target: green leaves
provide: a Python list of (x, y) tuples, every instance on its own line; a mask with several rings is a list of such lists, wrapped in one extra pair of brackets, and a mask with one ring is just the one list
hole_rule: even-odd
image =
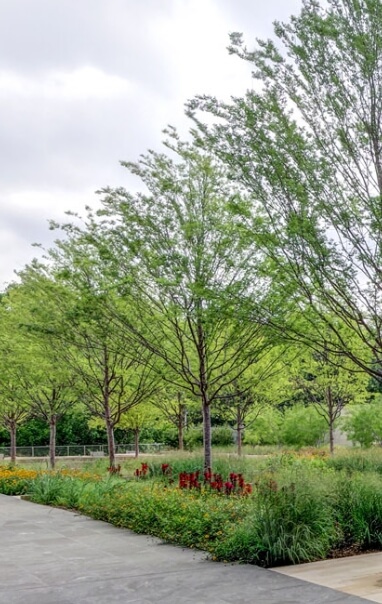
[[(276, 23), (274, 40), (258, 41), (255, 50), (248, 51), (239, 34), (232, 34), (230, 51), (253, 64), (254, 76), (262, 82), (243, 97), (225, 103), (209, 97), (198, 97), (189, 103), (188, 112), (195, 122), (199, 138), (229, 169), (231, 178), (262, 207), (260, 229), (257, 217), (252, 224), (253, 239), (290, 283), (295, 282), (295, 291), (320, 321), (333, 314), (345, 322), (362, 342), (366, 342), (370, 354), (382, 358), (380, 283), (382, 217), (380, 204), (375, 202), (382, 194), (382, 118), (381, 79), (382, 49), (382, 4), (376, 0), (328, 0), (325, 8), (315, 0), (305, 0), (301, 13), (286, 24)], [(355, 360), (366, 371), (379, 373), (362, 355)], [(203, 111), (218, 118), (211, 127), (203, 123)], [(334, 325), (328, 320), (329, 330)]]

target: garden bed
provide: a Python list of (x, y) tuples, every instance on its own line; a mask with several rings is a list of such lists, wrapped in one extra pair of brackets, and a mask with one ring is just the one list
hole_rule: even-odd
[(118, 526), (159, 537), (169, 542), (205, 550), (216, 560), (248, 562), (267, 567), (304, 562), (382, 549), (382, 480), (380, 458), (374, 466), (366, 455), (362, 463), (353, 456), (336, 462), (321, 455), (285, 454), (264, 459), (254, 464), (252, 460), (236, 461), (218, 460), (216, 472), (207, 475), (198, 470), (196, 458), (173, 460), (171, 464), (145, 463), (133, 470), (131, 464), (121, 468), (121, 473), (95, 473), (78, 470), (64, 470), (52, 472), (0, 467), (0, 492), (10, 495), (28, 494), (32, 501), (76, 510), (93, 518), (103, 520)]

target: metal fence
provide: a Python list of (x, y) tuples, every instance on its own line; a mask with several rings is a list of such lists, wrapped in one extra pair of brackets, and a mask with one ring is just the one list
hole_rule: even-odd
[[(108, 455), (108, 445), (65, 445), (55, 447), (55, 453), (57, 457), (87, 456), (92, 457), (102, 457)], [(24, 447), (16, 447), (16, 451), (17, 457), (45, 457), (49, 455), (49, 446), (26, 446)], [(159, 453), (167, 448), (163, 443), (141, 443), (139, 446), (139, 453)], [(121, 444), (116, 445), (116, 454), (134, 454), (135, 450), (134, 442), (133, 443)], [(6, 457), (10, 457), (10, 447), (0, 447), (0, 455)]]

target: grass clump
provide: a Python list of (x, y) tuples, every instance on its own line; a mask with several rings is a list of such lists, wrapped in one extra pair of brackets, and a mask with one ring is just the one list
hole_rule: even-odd
[(301, 475), (293, 482), (288, 482), (285, 476), (279, 475), (280, 483), (273, 478), (262, 478), (257, 484), (253, 504), (247, 515), (239, 525), (232, 526), (228, 538), (218, 544), (215, 552), (216, 558), (257, 564), (268, 567), (326, 558), (338, 539), (334, 511), (329, 494), (329, 484), (323, 489), (321, 483)]
[(374, 472), (382, 475), (382, 448), (376, 448), (364, 450), (360, 449), (342, 451), (340, 450), (337, 454), (327, 459), (327, 466), (339, 471), (344, 470), (350, 474), (355, 472), (359, 472), (363, 473), (368, 472)]
[(347, 475), (342, 474), (336, 484), (337, 497), (336, 502), (336, 511), (338, 524), (342, 531), (342, 547), (355, 546), (361, 549), (382, 548), (382, 479), (377, 473), (370, 473), (364, 474), (358, 473), (352, 475), (351, 481)]

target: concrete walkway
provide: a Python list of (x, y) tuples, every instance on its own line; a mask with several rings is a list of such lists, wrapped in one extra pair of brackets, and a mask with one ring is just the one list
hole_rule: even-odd
[(247, 565), (228, 565), (207, 561), (202, 553), (163, 544), (159, 541), (83, 517), (75, 513), (41, 506), (0, 495), (0, 604), (226, 604), (362, 604), (364, 600), (277, 573)]
[(275, 569), (276, 571), (288, 576), (335, 589), (350, 594), (356, 595), (374, 602), (382, 603), (382, 553), (374, 553), (332, 560), (328, 560), (293, 566), (288, 566)]

